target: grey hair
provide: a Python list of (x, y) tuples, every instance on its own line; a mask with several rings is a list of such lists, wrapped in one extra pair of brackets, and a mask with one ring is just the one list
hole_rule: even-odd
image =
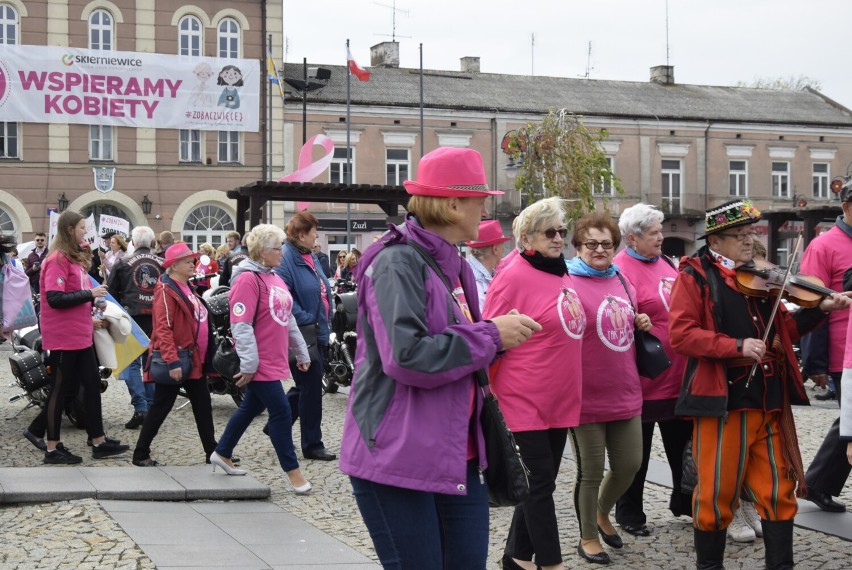
[(565, 212), (562, 198), (556, 197), (550, 197), (535, 202), (523, 210), (513, 222), (513, 234), (515, 238), (517, 249), (524, 250), (521, 241), (523, 235), (529, 235), (537, 231), (541, 231), (552, 228), (560, 228), (566, 226)]
[(654, 206), (642, 203), (639, 203), (626, 209), (620, 214), (618, 225), (622, 235), (626, 237), (629, 234), (640, 236), (645, 234), (651, 227), (655, 223), (662, 223), (664, 219), (664, 213)]
[(273, 247), (277, 242), (284, 243), (285, 239), (285, 234), (283, 230), (277, 226), (270, 224), (259, 224), (253, 228), (245, 237), (249, 256), (254, 261), (260, 261), (263, 250)]
[(131, 233), (131, 238), (134, 248), (149, 248), (153, 245), (155, 238), (154, 230), (147, 226), (135, 226)]

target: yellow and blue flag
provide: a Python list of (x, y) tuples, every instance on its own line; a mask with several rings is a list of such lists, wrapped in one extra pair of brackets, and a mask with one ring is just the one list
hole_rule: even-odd
[[(117, 368), (113, 372), (117, 377), (131, 362), (147, 351), (150, 341), (145, 333), (132, 317), (128, 313), (131, 324), (131, 332), (123, 344), (115, 343), (116, 360), (118, 364)], [(107, 301), (112, 303), (119, 307), (123, 313), (128, 314), (123, 308), (111, 294), (107, 293), (106, 297)], [(101, 285), (97, 280), (89, 276), (93, 288)]]
[(284, 94), (282, 81), (279, 75), (272, 57), (271, 51), (268, 51), (267, 56), (267, 66), (268, 80), (273, 84), (277, 85), (279, 93), (283, 102), (284, 98)]

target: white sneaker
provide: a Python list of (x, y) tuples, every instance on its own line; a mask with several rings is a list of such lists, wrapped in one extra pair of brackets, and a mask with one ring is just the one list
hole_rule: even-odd
[(736, 542), (747, 543), (755, 541), (756, 535), (754, 530), (746, 521), (742, 513), (742, 509), (739, 508), (735, 511), (733, 519), (727, 530), (728, 530), (728, 536)]
[(753, 529), (756, 536), (761, 537), (763, 536), (762, 529), (761, 520), (754, 506), (753, 502), (741, 500), (740, 503), (740, 512), (743, 518), (749, 526)]

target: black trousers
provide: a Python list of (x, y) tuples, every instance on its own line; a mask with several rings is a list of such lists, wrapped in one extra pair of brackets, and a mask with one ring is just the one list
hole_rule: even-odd
[(522, 457), (529, 470), (530, 495), (526, 501), (515, 508), (504, 554), (519, 560), (535, 560), (539, 566), (555, 565), (562, 562), (558, 527), (553, 497), (556, 479), (567, 440), (568, 428), (537, 431), (515, 432), (514, 436)]
[[(840, 495), (852, 469), (846, 457), (847, 442), (839, 440), (839, 417), (832, 424), (805, 475), (807, 485), (817, 491), (830, 496), (836, 496)], [(834, 382), (838, 402), (841, 402), (841, 373), (831, 373), (830, 376)]]
[(692, 434), (692, 422), (677, 419), (657, 422), (642, 422), (643, 453), (641, 466), (629, 488), (616, 503), (616, 522), (621, 525), (641, 526), (646, 523), (646, 515), (643, 508), (643, 494), (650, 457), (655, 424), (659, 424), (661, 437), (671, 473), (673, 484), (669, 507), (676, 516), (683, 514), (690, 515), (692, 494), (681, 493), (681, 485), (683, 470), (683, 451)]
[[(179, 392), (179, 386), (157, 384), (155, 390), (154, 401), (145, 418), (133, 454), (133, 459), (140, 461), (150, 458), (150, 447), (160, 428), (173, 407)], [(206, 461), (218, 445), (215, 437), (212, 414), (212, 407), (210, 394), (206, 379), (192, 379), (183, 383), (187, 396), (190, 401), (197, 429), (205, 454)]]
[(104, 435), (102, 415), (101, 386), (96, 355), (93, 346), (85, 349), (75, 350), (55, 350), (50, 353), (48, 364), (55, 370), (53, 385), (45, 405), (27, 429), (39, 438), (45, 435), (49, 441), (60, 441), (61, 420), (66, 401), (75, 399), (82, 383), (86, 422), (86, 429), (90, 438), (97, 438)]

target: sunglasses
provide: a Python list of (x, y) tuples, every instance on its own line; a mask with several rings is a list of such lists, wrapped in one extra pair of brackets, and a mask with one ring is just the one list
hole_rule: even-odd
[(594, 241), (588, 241), (582, 244), (587, 248), (592, 251), (597, 250), (599, 246), (606, 250), (614, 249), (614, 242), (607, 240), (602, 242)]
[(567, 236), (568, 230), (564, 228), (559, 229), (551, 228), (542, 232), (547, 239), (554, 239), (557, 234), (563, 239)]

